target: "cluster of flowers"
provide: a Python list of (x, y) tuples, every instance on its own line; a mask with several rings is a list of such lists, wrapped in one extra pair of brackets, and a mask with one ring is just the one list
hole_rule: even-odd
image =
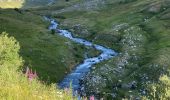
[(32, 69), (30, 69), (27, 67), (25, 75), (26, 75), (26, 76), (29, 80), (30, 81), (31, 81), (36, 78), (37, 78), (37, 74), (35, 70), (35, 72), (32, 71)]

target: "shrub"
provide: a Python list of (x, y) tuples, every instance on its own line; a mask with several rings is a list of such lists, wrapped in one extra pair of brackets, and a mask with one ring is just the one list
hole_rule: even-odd
[(170, 78), (166, 75), (164, 75), (160, 77), (158, 82), (156, 83), (150, 84), (148, 87), (149, 95), (148, 96), (144, 96), (143, 99), (148, 100), (170, 100)]
[(8, 37), (7, 33), (2, 33), (0, 36), (0, 99), (3, 100), (43, 100), (41, 99), (48, 100), (73, 100), (72, 96), (70, 95), (71, 93), (72, 92), (68, 93), (64, 92), (61, 90), (56, 89), (56, 85), (54, 84), (47, 86), (43, 84), (39, 81), (36, 79), (29, 81), (27, 77), (20, 71), (17, 69), (21, 69), (19, 67), (23, 66), (23, 61), (21, 57), (20, 57), (18, 53), (20, 48), (19, 43), (12, 37)]

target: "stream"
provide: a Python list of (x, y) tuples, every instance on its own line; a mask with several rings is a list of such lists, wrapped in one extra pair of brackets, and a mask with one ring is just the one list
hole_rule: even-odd
[(75, 42), (83, 45), (86, 46), (94, 48), (97, 50), (101, 51), (102, 53), (96, 57), (88, 58), (84, 59), (83, 63), (79, 64), (80, 65), (75, 66), (75, 69), (67, 75), (65, 77), (58, 85), (62, 88), (66, 88), (70, 87), (70, 82), (71, 84), (71, 85), (73, 89), (73, 90), (77, 90), (81, 89), (79, 82), (82, 78), (84, 76), (89, 72), (91, 67), (92, 67), (92, 65), (99, 63), (105, 60), (108, 60), (112, 58), (118, 54), (118, 53), (111, 49), (100, 45), (94, 44), (93, 43), (81, 38), (79, 38), (73, 37), (72, 33), (67, 30), (63, 30), (58, 28), (58, 26), (59, 24), (53, 19), (47, 17), (43, 17), (46, 18), (44, 19), (50, 22), (49, 30), (55, 30), (57, 34), (58, 34), (65, 37), (70, 39), (71, 40)]

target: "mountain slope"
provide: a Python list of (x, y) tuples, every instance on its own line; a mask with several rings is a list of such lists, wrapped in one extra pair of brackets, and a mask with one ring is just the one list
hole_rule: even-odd
[(3, 8), (28, 8), (33, 7), (46, 6), (50, 5), (56, 2), (56, 0), (1, 0), (0, 3), (0, 7)]
[[(75, 36), (85, 38), (98, 44), (102, 44), (105, 46), (115, 49), (121, 53), (117, 58), (104, 62), (95, 66), (95, 67), (85, 78), (84, 82), (85, 88), (85, 92), (89, 95), (95, 94), (100, 97), (101, 96), (107, 97), (107, 99), (115, 97), (117, 98), (128, 97), (131, 95), (135, 98), (139, 97), (141, 94), (145, 96), (148, 92), (147, 88), (147, 84), (151, 84), (153, 82), (159, 82), (159, 77), (163, 74), (169, 74), (169, 60), (170, 56), (169, 51), (170, 51), (169, 44), (170, 44), (169, 37), (169, 29), (168, 25), (169, 21), (169, 1), (167, 0), (128, 0), (103, 0), (106, 2), (101, 4), (100, 0), (93, 0), (99, 4), (97, 9), (89, 8), (91, 9), (85, 9), (81, 8), (71, 9), (69, 8), (79, 7), (73, 5), (81, 5), (86, 4), (90, 1), (86, 0), (84, 2), (80, 2), (76, 4), (63, 8), (50, 8), (47, 10), (52, 12), (47, 13), (60, 21), (62, 27), (69, 29), (73, 32)], [(34, 13), (47, 14), (39, 9), (38, 11), (34, 11)]]
[[(20, 53), (23, 58), (25, 61), (25, 67), (29, 66), (30, 67), (37, 71), (40, 76), (40, 79), (45, 80), (45, 82), (56, 82), (62, 79), (65, 75), (65, 73), (68, 73), (73, 67), (75, 65), (83, 59), (83, 49), (81, 46), (74, 43), (64, 38), (55, 36), (56, 35), (51, 34), (51, 32), (47, 30), (49, 24), (44, 20), (42, 16), (38, 16), (33, 14), (22, 11), (21, 13), (17, 11), (12, 9), (8, 9), (4, 10), (5, 9), (0, 9), (0, 24), (1, 22), (0, 28), (0, 32), (4, 32), (5, 31), (9, 33), (9, 35), (15, 37), (19, 42), (21, 46), (21, 48)], [(79, 54), (76, 53), (79, 52)]]
[[(46, 86), (45, 84), (43, 84), (37, 80), (37, 76), (33, 78), (29, 77), (29, 80), (25, 73), (25, 75), (19, 70), (22, 65), (23, 67), (23, 61), (21, 57), (20, 57), (18, 53), (20, 48), (19, 44), (15, 39), (14, 37), (10, 37), (6, 34), (8, 33), (2, 32), (4, 33), (0, 34), (0, 62), (1, 66), (0, 75), (0, 99), (3, 100), (25, 100), (29, 98), (29, 99), (34, 100), (42, 100), (43, 97), (43, 99), (54, 100), (60, 100), (58, 99), (67, 100), (73, 100), (73, 97), (67, 92), (66, 94), (66, 90), (64, 93), (62, 90), (57, 90), (55, 85)], [(26, 70), (29, 72), (31, 71)]]
[[(48, 72), (46, 76), (54, 77), (54, 74), (62, 79), (60, 75), (64, 76), (65, 72), (63, 66), (74, 66), (81, 61), (84, 52), (84, 48), (82, 48), (65, 39), (58, 36), (54, 38), (52, 35), (46, 34), (47, 30), (44, 28), (48, 26), (39, 15), (45, 15), (50, 16), (60, 22), (60, 28), (69, 29), (75, 36), (80, 37), (101, 45), (114, 49), (120, 53), (117, 57), (108, 61), (95, 65), (90, 73), (87, 74), (82, 83), (86, 87), (83, 91), (87, 93), (87, 95), (95, 95), (98, 97), (103, 97), (107, 100), (114, 98), (119, 99), (125, 98), (130, 98), (134, 99), (144, 95), (145, 96), (151, 92), (148, 88), (148, 84), (155, 84), (159, 83), (159, 77), (165, 74), (169, 77), (170, 53), (169, 23), (170, 15), (170, 4), (169, 0), (101, 0), (71, 0), (67, 2), (60, 0), (53, 4), (49, 6), (40, 7), (25, 9), (24, 15), (18, 15), (16, 11), (10, 10), (10, 14), (8, 11), (2, 10), (2, 14), (0, 15), (2, 26), (0, 30), (10, 32), (16, 31), (16, 33), (11, 35), (15, 36), (19, 41), (23, 42), (23, 47), (28, 47), (25, 51), (20, 53), (26, 58), (28, 64), (30, 59), (33, 67), (37, 66), (36, 69), (40, 71), (42, 76), (44, 73)], [(50, 61), (55, 62), (57, 57), (57, 64), (54, 66), (61, 66), (61, 71), (59, 70), (54, 73), (53, 65), (48, 62)], [(39, 58), (41, 49), (45, 54), (45, 58), (50, 57), (42, 62)], [(28, 48), (39, 48), (35, 50), (35, 56), (33, 55), (29, 58), (30, 53)], [(16, 26), (20, 24), (12, 26), (15, 20), (22, 25), (22, 28)], [(42, 49), (44, 44), (48, 45), (52, 45), (51, 48), (46, 48)], [(32, 46), (27, 42), (34, 40), (34, 45)], [(60, 59), (62, 58), (66, 59), (67, 65)], [(64, 46), (65, 42), (69, 42), (70, 46)], [(31, 38), (29, 39), (24, 39), (25, 34)], [(21, 32), (24, 33), (22, 37), (17, 34)], [(43, 70), (50, 66), (51, 70)], [(28, 24), (24, 25), (26, 20), (29, 20)], [(55, 44), (60, 46), (55, 50)], [(16, 20), (16, 16), (20, 16), (20, 18)], [(32, 28), (36, 30), (36, 32), (32, 32)], [(57, 51), (56, 56), (55, 53), (50, 51)], [(41, 69), (39, 66), (46, 66)], [(58, 40), (62, 43), (57, 44)], [(29, 26), (28, 30), (24, 28)], [(41, 43), (39, 45), (39, 41), (44, 41)], [(77, 57), (79, 57), (77, 63), (76, 62)], [(15, 15), (14, 20), (12, 13)], [(155, 100), (159, 98), (151, 98)], [(75, 48), (74, 47), (78, 48), (78, 52)], [(31, 32), (27, 31), (31, 29)], [(46, 42), (50, 40), (50, 43)], [(64, 57), (63, 54), (67, 54)], [(42, 46), (37, 47), (38, 45)]]

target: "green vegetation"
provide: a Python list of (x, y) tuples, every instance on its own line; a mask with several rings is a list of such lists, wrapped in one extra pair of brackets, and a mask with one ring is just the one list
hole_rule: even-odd
[(46, 29), (50, 25), (44, 21), (43, 17), (26, 12), (21, 10), (22, 14), (21, 14), (16, 11), (12, 9), (0, 9), (0, 24), (1, 22), (0, 28), (0, 32), (7, 31), (5, 32), (11, 33), (8, 35), (15, 37), (19, 43), (20, 43), (21, 47), (20, 53), (23, 58), (25, 61), (24, 65), (29, 67), (38, 72), (39, 78), (47, 83), (56, 82), (60, 81), (65, 75), (65, 73), (67, 73), (77, 64), (83, 60), (84, 55), (84, 51), (85, 49), (80, 45), (74, 43), (67, 39), (63, 38), (63, 37), (51, 34), (52, 33)]
[[(48, 9), (53, 17), (60, 21), (61, 25), (60, 27), (68, 29), (73, 32), (75, 36), (81, 37), (94, 42), (94, 43), (101, 44), (116, 50), (120, 52), (119, 56), (113, 59), (99, 64), (94, 67), (96, 68), (90, 72), (87, 76), (85, 80), (86, 88), (86, 92), (90, 95), (96, 93), (98, 97), (103, 96), (109, 99), (113, 98), (115, 94), (117, 98), (136, 98), (141, 96), (139, 95), (147, 95), (147, 83), (153, 83), (158, 84), (160, 75), (165, 74), (169, 74), (169, 60), (170, 56), (169, 52), (170, 50), (169, 45), (170, 41), (169, 37), (169, 6), (169, 0), (151, 0), (153, 1), (145, 0), (117, 0), (113, 1), (109, 0), (106, 0), (102, 7), (99, 3), (99, 8), (85, 9), (85, 6), (84, 9), (80, 6), (75, 9), (72, 5), (68, 7), (62, 8), (62, 12), (57, 8), (55, 12), (53, 8)], [(90, 8), (91, 4), (87, 5), (84, 5)], [(83, 4), (88, 4), (88, 0)], [(97, 0), (93, 0), (98, 3)], [(59, 15), (61, 17), (55, 17)], [(134, 88), (132, 84), (135, 84)]]
[(18, 55), (20, 47), (18, 42), (12, 37), (7, 37), (9, 36), (5, 33), (2, 33), (0, 36), (0, 68), (1, 66), (0, 75), (0, 99), (3, 100), (24, 100), (28, 99), (35, 100), (43, 100), (41, 99), (50, 100), (73, 100), (71, 95), (71, 91), (70, 93), (66, 92), (56, 89), (56, 88), (55, 84), (48, 86), (45, 85), (35, 79), (33, 81), (29, 81), (21, 71), (22, 70), (18, 70), (23, 66), (23, 61), (21, 57)]
[(155, 83), (148, 85), (149, 91), (150, 92), (149, 96), (145, 97), (147, 96), (143, 97), (144, 100), (169, 100), (170, 98), (170, 80), (168, 76), (166, 75), (162, 76), (159, 78), (159, 80), (158, 84), (156, 83)]
[(20, 43), (21, 47), (21, 51), (20, 53), (25, 61), (25, 65), (37, 70), (40, 79), (53, 82), (57, 82), (63, 78), (65, 74), (69, 72), (74, 66), (82, 61), (85, 51), (89, 57), (95, 56), (101, 52), (95, 52), (95, 50), (83, 47), (59, 36), (55, 36), (53, 32), (49, 32), (47, 28), (49, 24), (44, 21), (40, 15), (45, 15), (50, 16), (59, 21), (61, 28), (70, 30), (75, 35), (73, 36), (84, 38), (95, 43), (114, 49), (120, 53), (118, 56), (108, 61), (105, 61), (99, 64), (95, 65), (91, 72), (85, 77), (84, 83), (86, 87), (85, 90), (88, 95), (95, 94), (98, 98), (103, 97), (107, 100), (114, 98), (119, 99), (134, 99), (140, 97), (144, 99), (169, 99), (169, 82), (170, 50), (170, 24), (169, 26), (170, 18), (170, 4), (169, 0), (71, 0), (67, 2), (64, 0), (58, 0), (50, 6), (31, 8), (28, 9), (26, 3), (21, 10), (20, 8), (21, 14), (17, 10), (7, 9), (0, 9), (0, 32), (6, 31), (10, 33), (9, 35), (15, 37)]

